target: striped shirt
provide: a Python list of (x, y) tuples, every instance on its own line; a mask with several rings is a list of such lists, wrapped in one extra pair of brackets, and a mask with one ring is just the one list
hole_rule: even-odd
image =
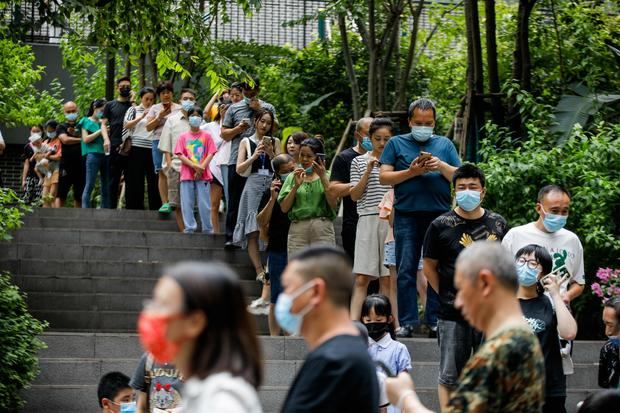
[[(379, 181), (379, 167), (375, 166), (371, 172), (365, 190), (361, 197), (357, 202), (357, 211), (360, 216), (369, 215), (375, 215), (379, 213), (379, 206), (385, 194), (391, 187), (388, 185), (381, 185)], [(366, 171), (370, 154), (366, 153), (353, 159), (351, 164), (350, 179), (351, 187), (357, 185)]]
[[(132, 146), (135, 147), (146, 148), (151, 149), (152, 145), (151, 140), (154, 133), (147, 131), (146, 127), (147, 121), (146, 117), (138, 122), (132, 129), (123, 129), (122, 136), (123, 142), (127, 137), (131, 137)], [(142, 116), (146, 109), (140, 105), (138, 106), (133, 106), (127, 110), (125, 115), (124, 124), (137, 118)]]

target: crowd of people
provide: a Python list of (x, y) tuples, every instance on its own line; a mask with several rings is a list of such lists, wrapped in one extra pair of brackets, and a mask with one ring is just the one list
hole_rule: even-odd
[[(120, 78), (116, 101), (94, 100), (81, 120), (74, 102), (64, 104), (65, 122), (49, 121), (33, 128), (24, 152), (23, 195), (30, 203), (41, 196), (44, 206), (62, 207), (72, 187), (76, 206), (95, 207), (92, 196), (100, 175), (100, 208), (116, 208), (123, 193), (127, 209), (144, 209), (145, 182), (149, 208), (175, 215), (180, 232), (197, 232), (196, 206), (202, 233), (220, 232), (219, 213), (221, 200), (226, 202), (225, 248), (246, 248), (263, 293), (247, 307), (251, 313), (268, 315), (270, 335), (303, 335), (312, 350), (291, 389), (282, 411), (358, 411), (373, 411), (387, 403), (378, 393), (377, 379), (387, 386), (387, 397), (403, 411), (423, 411), (410, 382), (411, 356), (397, 338), (410, 337), (425, 323), (429, 336), (438, 338), (440, 356), (438, 395), (442, 411), (566, 411), (566, 375), (572, 374), (572, 342), (578, 331), (569, 304), (582, 293), (585, 283), (583, 249), (578, 237), (566, 228), (572, 196), (565, 188), (552, 184), (542, 187), (534, 201), (538, 220), (513, 228), (500, 214), (482, 207), (486, 191), (486, 174), (474, 164), (462, 164), (452, 141), (435, 133), (436, 107), (425, 97), (412, 102), (408, 111), (410, 131), (396, 136), (391, 119), (365, 117), (356, 122), (354, 145), (337, 154), (329, 171), (323, 136), (297, 132), (280, 141), (275, 107), (259, 99), (260, 83), (236, 83), (223, 93), (214, 95), (204, 109), (198, 104), (195, 90), (182, 89), (176, 100), (173, 85), (167, 82), (132, 93), (129, 78)], [(219, 411), (219, 406), (235, 404), (233, 411), (260, 411), (255, 391), (261, 381), (260, 352), (235, 274), (225, 267), (192, 263), (172, 268), (160, 281), (140, 321), (141, 338), (147, 350), (131, 386), (143, 392), (149, 384), (143, 371), (160, 371), (172, 381), (159, 383), (162, 403), (152, 397), (138, 406), (153, 405), (166, 411), (178, 403), (181, 376), (185, 379), (184, 398), (189, 411)], [(604, 382), (617, 387), (617, 341), (609, 341), (606, 356), (614, 366)], [(327, 246), (337, 244), (333, 223), (342, 205), (342, 251)], [(360, 320), (369, 333), (368, 346), (355, 337), (360, 332), (350, 320)], [(391, 378), (377, 376), (369, 354), (381, 364)]]

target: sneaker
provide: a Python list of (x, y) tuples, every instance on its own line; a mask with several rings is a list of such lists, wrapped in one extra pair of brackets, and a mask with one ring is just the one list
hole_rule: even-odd
[(265, 300), (261, 297), (258, 298), (252, 301), (250, 305), (248, 305), (248, 311), (253, 314), (263, 314), (264, 308), (265, 310), (266, 308), (268, 312), (269, 304), (270, 304), (269, 300)]
[(265, 306), (252, 308), (249, 306), (248, 307), (248, 312), (254, 315), (268, 315), (269, 313), (269, 306)]
[(241, 247), (237, 245), (232, 241), (227, 241), (224, 245), (225, 250), (233, 250), (238, 249)]
[(269, 274), (264, 270), (263, 269), (256, 277), (256, 281), (258, 281), (262, 283), (263, 284), (267, 283), (269, 280)]
[(428, 338), (437, 338), (437, 325), (433, 326), (429, 326)]
[(402, 326), (395, 332), (397, 337), (402, 338), (409, 338), (413, 336), (413, 327), (411, 326)]
[(173, 211), (172, 210), (171, 206), (168, 203), (164, 203), (160, 208), (158, 212), (162, 214), (169, 214)]

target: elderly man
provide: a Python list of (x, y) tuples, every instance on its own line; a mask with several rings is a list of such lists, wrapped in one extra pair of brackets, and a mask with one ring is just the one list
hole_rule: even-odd
[(81, 132), (78, 122), (79, 115), (76, 103), (72, 101), (67, 101), (63, 107), (65, 121), (58, 126), (57, 133), (62, 143), (62, 153), (60, 163), (60, 173), (58, 190), (55, 202), (55, 207), (64, 207), (69, 192), (72, 188), (75, 207), (77, 208), (81, 207), (81, 202), (82, 194), (85, 184), (85, 162), (81, 152)]
[[(518, 281), (513, 257), (498, 242), (480, 241), (462, 251), (456, 262), (455, 285), (458, 291), (454, 304), (470, 324), (485, 334), (486, 340), (465, 366), (456, 389), (451, 395), (446, 412), (522, 412), (541, 412), (544, 400), (544, 362), (538, 340), (525, 320), (517, 297)], [(388, 398), (405, 413), (428, 412), (416, 395), (410, 375), (402, 372), (397, 378), (386, 380)]]

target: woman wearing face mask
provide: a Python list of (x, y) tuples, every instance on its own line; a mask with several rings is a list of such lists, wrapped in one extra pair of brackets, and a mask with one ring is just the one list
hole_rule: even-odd
[(258, 208), (262, 196), (270, 187), (274, 171), (270, 161), (280, 153), (279, 139), (272, 137), (274, 118), (271, 112), (261, 108), (254, 115), (255, 134), (247, 138), (243, 138), (240, 143), (236, 167), (237, 174), (248, 176), (240, 201), (237, 223), (233, 235), (233, 242), (240, 245), (247, 250), (256, 272), (256, 279), (266, 284), (265, 273), (259, 251), (259, 227), (257, 221)]
[(147, 131), (147, 117), (155, 99), (155, 90), (150, 87), (144, 87), (139, 91), (140, 104), (127, 109), (124, 120), (123, 140), (131, 137), (131, 150), (128, 157), (128, 165), (125, 176), (126, 188), (126, 209), (144, 209), (144, 183), (146, 178), (149, 210), (158, 210), (161, 206), (161, 201), (158, 189), (158, 179), (153, 167), (152, 144), (153, 131)]
[(392, 282), (389, 270), (383, 265), (384, 259), (384, 245), (388, 232), (388, 221), (379, 219), (379, 206), (385, 194), (391, 187), (379, 182), (379, 159), (384, 148), (391, 137), (393, 125), (391, 120), (386, 118), (378, 118), (373, 120), (369, 128), (370, 139), (365, 137), (361, 144), (367, 152), (353, 159), (350, 170), (350, 195), (352, 200), (357, 203), (358, 220), (355, 245), (355, 255), (353, 271), (356, 275), (356, 281), (351, 302), (351, 318), (355, 320), (359, 319), (362, 305), (365, 296), (371, 279), (379, 279), (380, 293), (390, 297), (395, 296), (396, 291), (392, 292)]
[(186, 381), (183, 391), (184, 413), (208, 412), (245, 413), (258, 413), (262, 411), (257, 394), (257, 389), (262, 379), (260, 351), (253, 322), (245, 309), (244, 297), (238, 277), (224, 264), (187, 262), (178, 264), (168, 269), (156, 284), (152, 300), (146, 303), (138, 324), (140, 339), (145, 349), (153, 355), (158, 362), (174, 362)]
[(91, 208), (91, 196), (95, 186), (98, 173), (101, 177), (101, 208), (110, 208), (109, 179), (110, 179), (109, 154), (110, 142), (104, 139), (101, 132), (101, 120), (103, 115), (103, 111), (106, 103), (105, 99), (96, 99), (91, 104), (87, 116), (81, 119), (80, 122), (82, 133), (82, 154), (86, 159), (86, 182), (82, 197), (82, 208)]
[(23, 157), (24, 161), (22, 173), (22, 189), (23, 193), (22, 198), (27, 204), (34, 204), (41, 198), (41, 184), (43, 180), (43, 175), (39, 176), (35, 169), (36, 163), (35, 154), (39, 152), (43, 143), (42, 133), (43, 127), (40, 125), (33, 125), (30, 130), (29, 143), (25, 145)]
[(291, 256), (297, 251), (308, 245), (321, 243), (326, 244), (335, 244), (335, 234), (332, 220), (336, 217), (337, 198), (328, 192), (329, 184), (329, 178), (325, 167), (324, 152), (324, 146), (320, 141), (314, 138), (307, 138), (300, 145), (300, 165), (284, 182), (278, 198), (282, 211), (288, 214), (291, 224), (288, 236), (288, 255)]
[(56, 197), (58, 189), (59, 178), (60, 160), (62, 156), (62, 143), (57, 132), (58, 126), (58, 122), (54, 120), (48, 120), (45, 125), (46, 134), (48, 139), (44, 142), (39, 152), (35, 154), (36, 164), (36, 169), (44, 175), (42, 195), (43, 203), (43, 207), (52, 207), (52, 202)]
[(540, 342), (545, 362), (545, 402), (543, 412), (566, 413), (565, 405), (566, 397), (566, 377), (563, 372), (558, 335), (564, 340), (573, 340), (577, 332), (577, 324), (561, 298), (559, 282), (555, 275), (548, 275), (552, 268), (552, 258), (544, 247), (534, 244), (530, 244), (520, 249), (515, 255), (519, 285), (518, 296), (523, 313), (533, 331), (537, 336)]

